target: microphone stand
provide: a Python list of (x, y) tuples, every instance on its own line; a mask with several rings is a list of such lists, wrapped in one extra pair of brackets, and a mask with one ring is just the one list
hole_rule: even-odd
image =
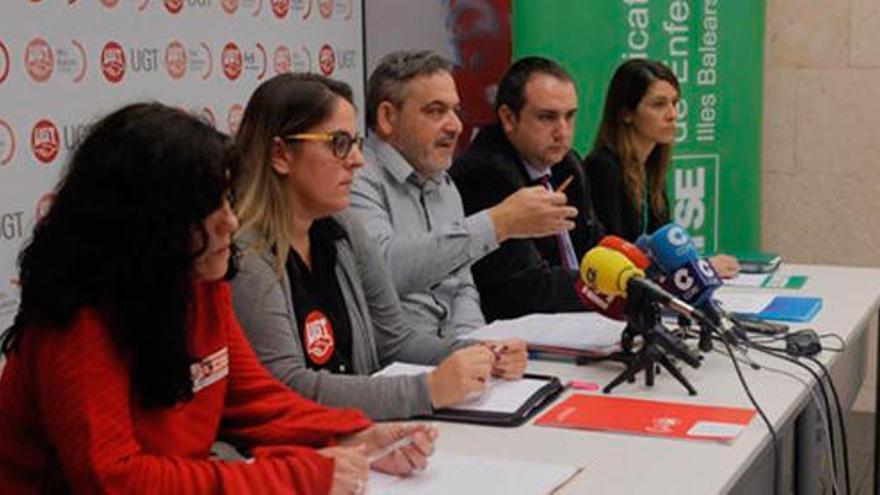
[[(696, 390), (667, 355), (672, 354), (694, 368), (700, 366), (700, 356), (692, 352), (680, 339), (669, 332), (661, 323), (658, 304), (653, 295), (638, 284), (628, 284), (626, 309), (627, 325), (621, 337), (622, 361), (626, 363), (626, 368), (602, 389), (604, 393), (609, 393), (616, 387), (625, 381), (632, 383), (635, 379), (635, 375), (641, 371), (645, 371), (645, 384), (649, 387), (653, 386), (657, 365), (663, 366), (691, 395), (697, 395)], [(642, 337), (642, 345), (637, 351), (633, 351), (634, 339), (637, 335)]]

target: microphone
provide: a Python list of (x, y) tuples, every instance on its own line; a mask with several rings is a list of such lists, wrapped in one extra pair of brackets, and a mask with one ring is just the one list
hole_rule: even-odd
[(662, 269), (658, 267), (657, 263), (654, 261), (650, 251), (650, 236), (641, 233), (634, 243), (635, 247), (641, 251), (652, 263), (646, 269), (646, 275), (653, 280), (661, 280), (666, 276)]
[[(670, 292), (684, 301), (700, 309), (714, 326), (719, 327), (724, 334), (735, 330), (735, 324), (725, 312), (712, 300), (712, 295), (717, 288), (724, 284), (707, 259), (699, 257), (694, 243), (683, 227), (670, 223), (657, 230), (648, 241), (650, 254), (656, 263), (667, 275), (664, 285)], [(705, 351), (711, 350), (711, 333), (702, 332), (700, 342), (700, 348)]]
[(628, 258), (636, 267), (642, 270), (646, 270), (651, 265), (651, 261), (645, 253), (640, 248), (618, 236), (613, 235), (609, 235), (604, 237), (599, 241), (598, 246), (606, 247), (622, 254)]
[(580, 267), (581, 277), (585, 284), (603, 294), (618, 296), (623, 296), (634, 289), (647, 295), (655, 302), (675, 312), (700, 321), (704, 320), (705, 316), (697, 309), (676, 297), (649, 279), (645, 278), (645, 273), (635, 265), (623, 254), (603, 246), (598, 246), (587, 252), (582, 260)]
[[(618, 296), (627, 295), (627, 313), (629, 324), (641, 328), (651, 328), (654, 324), (645, 308), (645, 304), (656, 303), (680, 314), (701, 322), (706, 317), (697, 309), (675, 297), (650, 279), (645, 278), (644, 271), (636, 266), (623, 254), (604, 246), (597, 246), (586, 253), (580, 265), (580, 272), (584, 283), (601, 293)], [(664, 331), (655, 331), (650, 333), (658, 344), (693, 367), (700, 367), (700, 358), (691, 351), (680, 341)]]
[(668, 273), (671, 269), (680, 267), (681, 260), (697, 258), (698, 253), (692, 240), (684, 228), (674, 223), (668, 223), (655, 231), (652, 235), (647, 237), (647, 252), (656, 263)]
[[(588, 285), (584, 283), (581, 276), (575, 284), (576, 293), (583, 304), (590, 308), (594, 308), (604, 316), (621, 321), (626, 321), (625, 310), (625, 298), (619, 295), (607, 295), (598, 292)], [(617, 245), (629, 244), (624, 240), (616, 236), (606, 236), (600, 241), (600, 245), (605, 242)], [(651, 263), (643, 253), (638, 253), (641, 257), (641, 261), (647, 263)], [(634, 246), (630, 245), (634, 250)]]
[(667, 274), (665, 286), (683, 300), (695, 305), (701, 305), (723, 283), (708, 260), (699, 257), (695, 246), (685, 229), (671, 222), (657, 230), (650, 238), (649, 249), (658, 267)]
[(585, 284), (581, 278), (578, 278), (575, 283), (575, 291), (582, 304), (591, 310), (595, 310), (604, 316), (616, 320), (625, 321), (625, 299), (619, 296), (610, 296), (601, 294)]

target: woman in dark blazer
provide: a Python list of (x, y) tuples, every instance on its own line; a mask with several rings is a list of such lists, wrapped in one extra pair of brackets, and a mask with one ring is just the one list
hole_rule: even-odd
[[(675, 134), (676, 108), (680, 93), (679, 83), (671, 70), (659, 62), (643, 59), (633, 59), (625, 62), (616, 70), (609, 85), (602, 118), (592, 151), (584, 160), (583, 164), (589, 179), (595, 210), (607, 233), (633, 241), (641, 234), (648, 234), (670, 221), (669, 203), (665, 193), (666, 185), (665, 180)], [(729, 255), (717, 255), (709, 259), (722, 277), (732, 277), (740, 270), (737, 260)]]

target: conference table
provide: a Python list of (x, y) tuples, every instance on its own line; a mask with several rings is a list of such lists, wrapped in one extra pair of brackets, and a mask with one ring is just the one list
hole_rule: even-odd
[[(786, 371), (797, 377), (742, 365), (743, 374), (755, 397), (777, 431), (780, 463), (775, 468), (770, 432), (757, 414), (734, 442), (696, 441), (617, 433), (536, 426), (533, 418), (521, 427), (507, 428), (441, 422), (437, 448), (448, 452), (500, 459), (543, 462), (585, 468), (562, 488), (559, 493), (635, 494), (645, 493), (704, 494), (718, 493), (771, 494), (777, 481), (780, 493), (818, 493), (828, 478), (823, 476), (823, 466), (829, 465), (823, 429), (809, 391), (816, 381), (805, 371), (793, 365), (749, 350), (747, 356), (758, 364)], [(867, 330), (880, 305), (880, 269), (785, 264), (779, 273), (809, 277), (800, 290), (723, 287), (721, 291), (770, 291), (777, 294), (818, 296), (823, 299), (823, 308), (809, 324), (793, 324), (791, 329), (812, 328), (819, 333), (837, 333), (846, 343), (843, 353), (824, 351), (816, 357), (830, 369), (845, 411), (849, 410), (861, 385), (867, 352), (876, 352), (867, 345)], [(638, 375), (635, 383), (623, 383), (612, 391), (613, 396), (718, 406), (752, 407), (735, 372), (729, 355), (710, 351), (698, 369), (682, 366), (683, 372), (699, 393), (693, 397), (667, 372), (660, 373), (650, 389), (644, 383), (644, 373)], [(556, 375), (565, 382), (576, 379), (605, 385), (624, 368), (619, 362), (602, 362), (579, 366), (567, 359), (530, 359), (527, 372)], [(566, 390), (553, 404), (573, 393), (603, 393)], [(829, 347), (840, 346), (831, 338), (822, 342)]]

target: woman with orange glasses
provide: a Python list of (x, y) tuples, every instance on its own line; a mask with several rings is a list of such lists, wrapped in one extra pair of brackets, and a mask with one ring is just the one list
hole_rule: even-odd
[[(248, 337), (261, 361), (276, 377), (301, 394), (324, 404), (362, 408), (373, 419), (403, 418), (432, 413), (433, 408), (453, 405), (468, 395), (483, 389), (492, 371), (495, 356), (487, 346), (445, 340), (404, 327), (397, 295), (377, 248), (348, 208), (353, 174), (363, 163), (351, 91), (346, 84), (312, 74), (282, 74), (260, 85), (247, 104), (237, 139), (244, 156), (242, 173), (236, 187), (236, 210), (243, 225), (237, 240), (242, 250), (240, 272), (233, 283), (234, 305)], [(409, 376), (365, 376), (394, 361), (439, 364), (433, 372)]]

